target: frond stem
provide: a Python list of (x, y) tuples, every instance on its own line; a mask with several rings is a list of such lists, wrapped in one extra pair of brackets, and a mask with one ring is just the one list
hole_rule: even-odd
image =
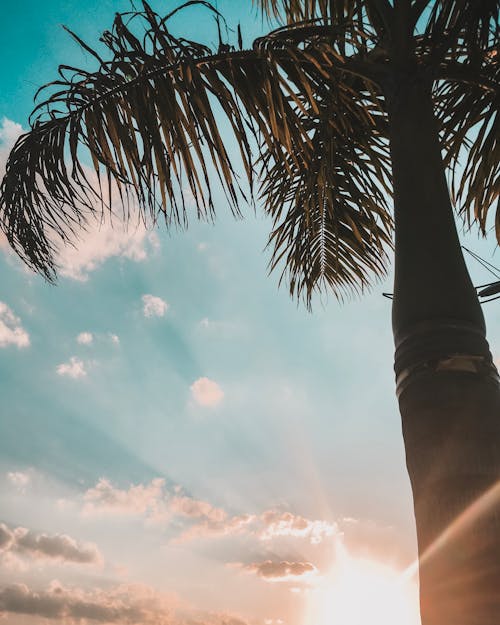
[[(79, 117), (87, 111), (114, 95), (122, 94), (132, 87), (139, 85), (144, 81), (165, 73), (173, 72), (182, 65), (182, 60), (172, 64), (158, 67), (141, 74), (130, 80), (110, 89), (77, 109), (70, 110), (64, 117), (54, 117), (49, 121), (63, 121), (67, 124), (67, 120)], [(358, 60), (345, 59), (339, 62), (339, 70), (361, 77), (378, 85), (381, 78), (386, 75), (385, 67), (375, 65), (375, 63), (365, 62)], [(240, 60), (254, 56), (256, 52), (248, 50), (221, 54), (219, 53), (190, 62), (199, 67), (211, 63), (215, 64), (219, 61)], [(273, 51), (273, 55), (278, 58), (288, 59), (284, 51)], [(44, 132), (44, 126), (37, 127), (32, 125), (31, 133)]]

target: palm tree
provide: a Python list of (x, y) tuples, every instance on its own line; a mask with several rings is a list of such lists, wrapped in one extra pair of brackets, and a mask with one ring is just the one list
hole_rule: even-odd
[[(361, 291), (385, 272), (395, 229), (395, 278), (393, 312), (396, 379), (408, 468), (413, 491), (420, 561), (422, 625), (497, 625), (500, 612), (500, 385), (486, 339), (483, 315), (461, 253), (452, 209), (486, 233), (488, 212), (500, 192), (500, 98), (499, 0), (257, 0), (261, 11), (281, 26), (255, 41), (251, 49), (244, 49), (239, 26), (235, 47), (222, 40), (223, 18), (209, 2), (192, 0), (179, 8), (201, 5), (215, 17), (220, 41), (217, 50), (170, 33), (170, 19), (178, 9), (162, 19), (144, 2), (141, 11), (116, 16), (112, 30), (104, 33), (101, 40), (111, 54), (108, 61), (73, 34), (99, 66), (94, 73), (63, 66), (33, 114), (30, 131), (19, 139), (11, 153), (1, 188), (1, 225), (14, 249), (28, 265), (51, 281), (56, 274), (56, 245), (72, 240), (93, 215), (112, 212), (109, 196), (119, 194), (124, 221), (135, 211), (148, 224), (164, 218), (168, 226), (188, 224), (187, 194), (195, 200), (198, 218), (214, 218), (214, 180), (221, 186), (234, 213), (239, 216), (242, 203), (257, 194), (273, 219), (271, 267), (280, 266), (293, 296), (303, 297), (309, 307), (314, 291), (331, 287), (340, 298), (348, 291)], [(241, 182), (223, 138), (232, 130), (248, 184)], [(495, 218), (497, 238), (500, 242), (500, 205)], [(227, 129), (222, 134), (217, 123), (225, 115)], [(387, 202), (393, 193), (394, 212)]]

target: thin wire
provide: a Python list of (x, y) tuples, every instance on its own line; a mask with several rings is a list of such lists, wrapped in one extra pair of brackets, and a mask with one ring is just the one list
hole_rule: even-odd
[[(467, 252), (486, 269), (500, 281), (500, 276), (498, 268), (481, 258), (481, 257), (464, 246), (461, 247)], [(482, 287), (477, 287), (480, 288)]]

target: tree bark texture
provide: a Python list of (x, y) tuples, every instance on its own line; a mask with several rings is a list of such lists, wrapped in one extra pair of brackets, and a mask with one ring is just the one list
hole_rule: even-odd
[(500, 621), (500, 440), (500, 385), (485, 336), (484, 317), (462, 255), (442, 162), (436, 121), (433, 113), (430, 84), (416, 74), (401, 76), (388, 94), (395, 207), (396, 246), (393, 327), (396, 348), (395, 367), (407, 465), (413, 493), (420, 565), (420, 597), (422, 625), (498, 625)]

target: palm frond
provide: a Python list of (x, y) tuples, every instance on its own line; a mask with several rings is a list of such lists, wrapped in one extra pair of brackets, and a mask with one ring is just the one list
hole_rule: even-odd
[(429, 4), (430, 10), (426, 17), (426, 21), (423, 31), (423, 38), (432, 53), (432, 58), (438, 62), (451, 55), (456, 60), (465, 60), (472, 62), (482, 58), (483, 54), (498, 38), (500, 31), (500, 6), (497, 0), (436, 0)]
[(387, 25), (392, 8), (388, 0), (252, 0), (267, 17), (288, 25), (316, 21), (329, 25), (350, 24), (354, 23), (361, 28), (365, 27), (368, 22), (373, 26), (381, 26), (385, 23)]
[[(50, 95), (37, 106), (32, 116), (31, 131), (19, 139), (10, 154), (0, 192), (1, 224), (13, 248), (27, 263), (50, 279), (54, 274), (54, 237), (64, 242), (75, 237), (89, 214), (112, 208), (103, 206), (102, 177), (110, 198), (112, 184), (124, 199), (132, 189), (137, 197), (139, 214), (144, 221), (154, 222), (162, 212), (167, 224), (186, 224), (186, 192), (193, 197), (200, 219), (214, 216), (213, 177), (217, 177), (236, 215), (242, 194), (237, 175), (225, 146), (214, 111), (218, 105), (225, 114), (237, 139), (244, 170), (253, 182), (251, 156), (245, 120), (233, 94), (217, 71), (217, 52), (197, 43), (174, 37), (167, 28), (168, 17), (162, 19), (144, 2), (144, 11), (138, 14), (146, 25), (145, 37), (140, 41), (121, 16), (117, 15), (111, 32), (105, 32), (101, 40), (112, 54), (111, 61), (105, 61), (75, 36), (78, 41), (100, 61), (100, 67), (95, 73), (62, 66), (59, 79), (49, 85)], [(190, 1), (183, 6), (201, 4), (217, 15), (217, 11), (206, 2)], [(90, 155), (92, 167), (83, 166), (86, 154)]]
[[(280, 29), (257, 41), (252, 50), (232, 50), (220, 41), (218, 50), (171, 35), (167, 18), (160, 18), (145, 2), (143, 12), (131, 14), (147, 25), (142, 41), (122, 15), (117, 15), (112, 29), (101, 37), (111, 54), (109, 62), (73, 35), (100, 64), (94, 73), (61, 66), (59, 79), (49, 86), (49, 96), (34, 109), (31, 131), (19, 139), (9, 158), (0, 196), (0, 222), (15, 250), (30, 266), (52, 278), (56, 269), (54, 240), (71, 241), (92, 214), (115, 210), (110, 197), (119, 194), (125, 221), (131, 217), (130, 194), (137, 199), (136, 212), (148, 224), (163, 215), (167, 225), (187, 225), (188, 211), (186, 196), (193, 198), (198, 218), (212, 219), (215, 213), (214, 180), (218, 181), (236, 215), (246, 197), (217, 121), (223, 113), (236, 140), (251, 196), (255, 176), (250, 145), (256, 140), (263, 155), (260, 163), (264, 176), (271, 172), (270, 182), (261, 187), (265, 208), (274, 216), (278, 230), (273, 236), (280, 249), (285, 236), (278, 233), (279, 214), (305, 207), (304, 223), (312, 229), (303, 238), (316, 238), (318, 210), (323, 211), (322, 228), (336, 228), (321, 244), (323, 258), (319, 272), (305, 255), (302, 269), (298, 256), (291, 274), (293, 292), (302, 292), (302, 274), (308, 299), (313, 289), (325, 281), (336, 289), (368, 284), (368, 272), (382, 273), (383, 246), (388, 242), (390, 224), (376, 178), (387, 176), (387, 150), (381, 146), (374, 105), (380, 95), (368, 56), (374, 45), (374, 33), (353, 27), (304, 25), (301, 34), (294, 29)], [(221, 15), (206, 2), (193, 0), (183, 6), (202, 4), (220, 21)], [(335, 91), (339, 112), (324, 106)], [(335, 150), (327, 145), (327, 134), (334, 127)], [(295, 190), (293, 202), (289, 191), (280, 199), (280, 192), (288, 187)], [(337, 121), (325, 122), (327, 108)], [(354, 145), (351, 135), (357, 133), (359, 141)], [(347, 263), (346, 256), (350, 248), (353, 252)], [(334, 242), (336, 251), (327, 250)]]
[(495, 221), (497, 238), (500, 242), (500, 134), (500, 48), (484, 52), (481, 66), (466, 64), (458, 68), (455, 74), (453, 66), (443, 67), (443, 75), (447, 80), (438, 84), (435, 95), (437, 106), (436, 111), (443, 130), (443, 142), (445, 149), (445, 163), (451, 167), (453, 196), (458, 208), (468, 223), (477, 222), (482, 232), (486, 234), (488, 214), (492, 206), (497, 202)]
[(315, 111), (305, 103), (302, 123), (309, 131), (310, 144), (298, 146), (302, 159), (289, 159), (287, 169), (272, 160), (264, 149), (262, 158), (263, 180), (262, 191), (266, 209), (273, 218), (274, 227), (268, 244), (274, 248), (270, 268), (282, 267), (282, 278), (289, 282), (291, 296), (303, 297), (309, 307), (314, 292), (328, 286), (341, 298), (343, 292), (360, 292), (371, 283), (372, 278), (385, 276), (388, 250), (391, 246), (392, 224), (388, 204), (390, 194), (390, 161), (388, 147), (386, 121), (380, 99), (367, 83), (363, 91), (355, 78), (341, 77), (333, 67), (327, 80), (322, 75), (322, 87), (316, 86)]

